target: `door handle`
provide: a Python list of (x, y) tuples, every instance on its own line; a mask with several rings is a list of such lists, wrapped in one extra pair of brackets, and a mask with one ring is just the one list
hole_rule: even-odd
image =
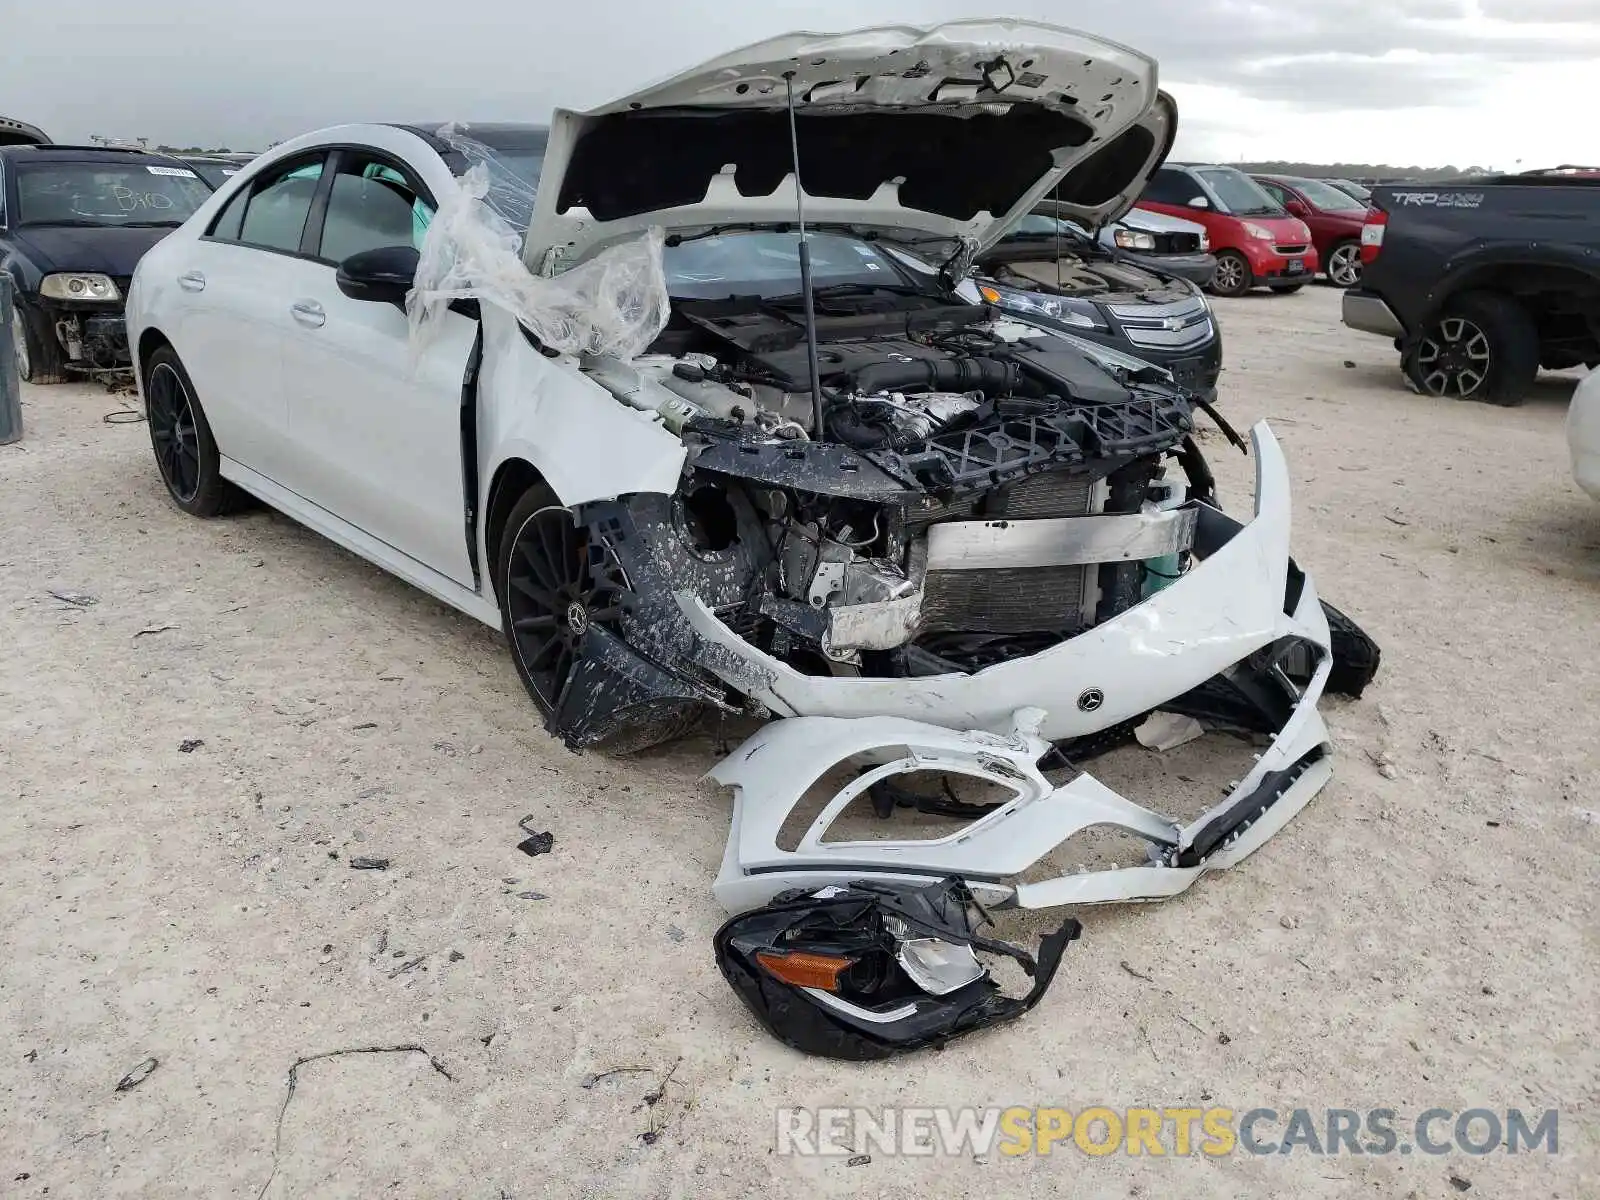
[(194, 292), (203, 291), (206, 285), (205, 275), (198, 271), (190, 271), (179, 276), (177, 282), (183, 290)]
[(324, 325), (326, 319), (325, 310), (321, 304), (312, 300), (300, 300), (291, 305), (291, 313), (296, 321), (309, 327), (315, 328)]

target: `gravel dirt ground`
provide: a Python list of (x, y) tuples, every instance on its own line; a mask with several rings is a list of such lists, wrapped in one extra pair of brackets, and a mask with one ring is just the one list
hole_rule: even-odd
[[(86, 385), (24, 390), (27, 440), (0, 450), (0, 998), (0, 1195), (61, 1197), (699, 1195), (1351, 1197), (1600, 1196), (1600, 924), (1594, 919), (1600, 823), (1600, 511), (1570, 483), (1561, 426), (1571, 378), (1547, 377), (1526, 407), (1509, 410), (1424, 399), (1405, 390), (1388, 344), (1343, 329), (1332, 289), (1221, 302), (1229, 353), (1222, 406), (1236, 425), (1271, 418), (1296, 475), (1296, 553), (1326, 595), (1380, 639), (1385, 669), (1364, 700), (1324, 704), (1340, 750), (1334, 783), (1256, 857), (1167, 904), (1090, 912), (1052, 991), (1025, 1020), (921, 1056), (866, 1067), (799, 1058), (759, 1030), (715, 972), (709, 939), (723, 917), (710, 896), (731, 805), (699, 777), (717, 754), (709, 735), (631, 761), (572, 755), (543, 734), (497, 636), (272, 512), (199, 523), (166, 501), (142, 426), (101, 420), (129, 400)], [(773, 1152), (780, 1105), (1392, 1107), (1401, 1130), (1425, 1108), (1561, 1110), (1559, 1155), (1091, 1157), (1067, 1147), (1047, 1157), (794, 1159)], [(1096, 774), (1144, 799), (1203, 805), (1192, 780), (1243, 747), (1200, 743), (1161, 757), (1135, 748), (1096, 765)], [(1216, 436), (1207, 441), (1230, 507), (1248, 509), (1251, 465)], [(328, 1057), (302, 1066), (286, 1109), (286, 1077), (296, 1059), (339, 1049), (399, 1046), (425, 1051)], [(517, 852), (526, 814), (555, 844), (539, 858)], [(1047, 922), (1006, 919), (1001, 934), (1031, 940)], [(116, 1084), (146, 1058), (160, 1065), (127, 1091)], [(388, 859), (387, 871), (353, 869), (358, 855)]]

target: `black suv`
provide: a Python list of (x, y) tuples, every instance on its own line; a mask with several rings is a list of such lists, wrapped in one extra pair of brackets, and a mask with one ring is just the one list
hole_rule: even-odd
[(147, 250), (190, 215), (213, 193), (191, 168), (168, 156), (133, 150), (45, 145), (0, 145), (0, 265), (12, 277), (16, 358), (22, 379), (33, 384), (60, 382), (69, 374), (124, 369), (130, 364), (122, 310), (135, 265)]
[(1362, 237), (1364, 267), (1361, 285), (1344, 293), (1343, 320), (1349, 327), (1393, 338), (1408, 380), (1423, 393), (1509, 405), (1521, 402), (1539, 370), (1600, 364), (1600, 174), (1569, 169), (1483, 178), (1446, 184), (1394, 185), (1376, 187)]

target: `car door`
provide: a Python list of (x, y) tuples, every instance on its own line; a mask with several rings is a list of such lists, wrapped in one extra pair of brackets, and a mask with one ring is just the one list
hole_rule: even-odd
[(304, 233), (326, 163), (325, 152), (291, 158), (257, 178), (232, 197), (198, 240), (171, 243), (173, 250), (160, 256), (162, 267), (178, 290), (164, 331), (173, 342), (200, 397), (221, 454), (277, 482), (283, 483), (290, 459), (286, 403), (281, 366), (284, 340), (292, 326), (287, 307), (296, 282)]
[(418, 562), (466, 587), (474, 586), (466, 532), (461, 409), (464, 380), (478, 335), (477, 319), (447, 311), (426, 348), (414, 356), (405, 312), (396, 304), (350, 299), (337, 287), (336, 264), (356, 253), (398, 245), (420, 246), (436, 204), (417, 173), (394, 156), (372, 149), (342, 149), (335, 153), (322, 189), (322, 211), (308, 241), (308, 254), (297, 263), (292, 294), (278, 298), (291, 325), (282, 360), (293, 456), (286, 487)]

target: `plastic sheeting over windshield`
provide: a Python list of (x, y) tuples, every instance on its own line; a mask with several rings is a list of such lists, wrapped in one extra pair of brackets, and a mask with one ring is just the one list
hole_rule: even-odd
[(499, 161), (494, 151), (451, 124), (436, 134), (469, 161), (458, 191), (443, 200), (425, 236), (407, 310), (413, 353), (419, 352), (432, 339), (438, 319), (453, 300), (472, 299), (508, 310), (544, 346), (561, 353), (631, 358), (641, 354), (665, 326), (671, 313), (662, 261), (664, 234), (660, 228), (602, 251), (561, 274), (546, 279), (530, 273), (522, 258), (522, 242), (533, 211), (536, 189)]

